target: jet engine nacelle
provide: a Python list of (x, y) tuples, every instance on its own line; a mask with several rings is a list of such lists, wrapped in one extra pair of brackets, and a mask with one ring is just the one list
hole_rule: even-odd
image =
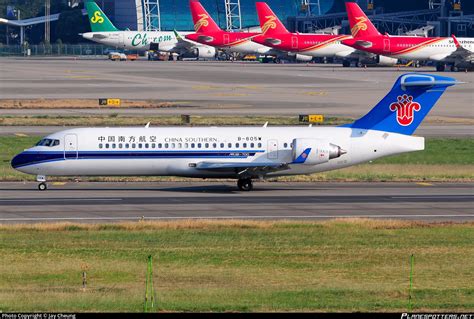
[(332, 159), (338, 158), (347, 152), (337, 145), (332, 144), (328, 141), (323, 139), (294, 139), (293, 141), (292, 158), (294, 163), (298, 163), (308, 165), (316, 165), (326, 163)]
[(398, 59), (384, 56), (380, 55), (376, 55), (376, 56), (361, 59), (359, 64), (366, 65), (370, 65), (375, 66), (373, 65), (380, 66), (393, 66), (397, 64), (398, 63)]
[(195, 57), (205, 59), (210, 59), (215, 57), (217, 52), (215, 48), (213, 47), (201, 47), (194, 49), (194, 53)]
[(297, 53), (295, 57), (297, 61), (304, 62), (308, 62), (312, 61), (313, 57), (311, 56), (304, 55), (298, 54)]
[(394, 66), (398, 63), (398, 59), (385, 56), (381, 55), (378, 55), (377, 58), (377, 65), (382, 66)]

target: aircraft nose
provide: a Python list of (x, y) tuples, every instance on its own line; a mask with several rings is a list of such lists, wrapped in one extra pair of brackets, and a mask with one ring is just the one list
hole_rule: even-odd
[(14, 157), (11, 161), (11, 165), (13, 169), (19, 170), (19, 168), (27, 163), (28, 163), (28, 159), (24, 151), (21, 153), (15, 156)]
[(11, 164), (12, 168), (16, 169), (20, 164), (21, 158), (21, 154), (17, 154), (19, 155), (14, 156), (12, 160), (11, 159)]

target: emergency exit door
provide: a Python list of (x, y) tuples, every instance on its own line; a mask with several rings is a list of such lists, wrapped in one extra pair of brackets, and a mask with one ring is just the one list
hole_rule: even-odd
[(269, 140), (268, 142), (267, 151), (267, 155), (268, 159), (278, 159), (278, 141), (276, 140)]
[(67, 159), (77, 159), (78, 157), (78, 146), (77, 135), (73, 134), (69, 134), (65, 136), (64, 141), (64, 158)]
[(292, 49), (297, 49), (298, 47), (298, 37), (294, 36), (292, 36)]
[(390, 39), (384, 39), (384, 51), (386, 52), (390, 52)]
[(224, 45), (226, 45), (230, 43), (229, 35), (228, 34), (224, 34), (223, 37), (224, 41)]

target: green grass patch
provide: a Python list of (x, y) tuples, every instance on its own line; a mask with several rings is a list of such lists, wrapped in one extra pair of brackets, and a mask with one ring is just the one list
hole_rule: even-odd
[[(316, 223), (302, 222), (258, 222), (230, 221), (226, 222), (190, 221), (161, 223), (141, 222), (115, 225), (111, 228), (100, 225), (42, 225), (0, 226), (0, 251), (2, 258), (0, 266), (0, 311), (36, 312), (41, 311), (142, 311), (147, 255), (154, 255), (154, 281), (159, 311), (391, 311), (397, 312), (406, 311), (408, 306), (409, 255), (415, 254), (413, 311), (446, 312), (468, 312), (474, 309), (472, 278), (474, 271), (474, 224), (430, 224), (388, 221), (353, 220)], [(88, 285), (86, 292), (81, 291), (81, 269), (87, 269)]]
[[(457, 139), (434, 138), (427, 139), (425, 151), (384, 158), (373, 162), (340, 170), (304, 176), (294, 176), (278, 178), (283, 181), (412, 181), (474, 181), (474, 139), (467, 138)], [(34, 180), (34, 176), (25, 175), (14, 170), (10, 167), (10, 162), (14, 155), (34, 145), (42, 137), (36, 136), (23, 137), (13, 136), (0, 136), (0, 181), (13, 181)], [(159, 177), (94, 177), (87, 180), (94, 181), (162, 181), (187, 180), (181, 178)], [(67, 180), (62, 177), (56, 180)]]

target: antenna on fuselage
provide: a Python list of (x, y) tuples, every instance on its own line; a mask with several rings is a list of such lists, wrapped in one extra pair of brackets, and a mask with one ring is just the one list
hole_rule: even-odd
[(151, 123), (152, 122), (148, 122), (145, 127), (145, 128), (149, 128)]
[(267, 128), (269, 123), (268, 120), (263, 126), (263, 128)]

